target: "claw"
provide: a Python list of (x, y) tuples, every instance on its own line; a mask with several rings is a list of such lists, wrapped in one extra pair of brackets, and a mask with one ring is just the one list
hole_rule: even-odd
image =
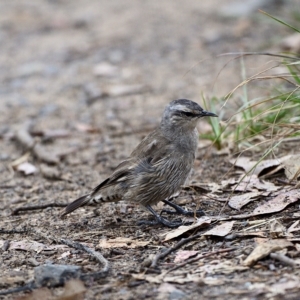
[(175, 210), (176, 211), (168, 210), (163, 209), (161, 213), (165, 212), (169, 214), (180, 214), (182, 215), (194, 217), (196, 213), (197, 218), (198, 217), (205, 215), (204, 211), (200, 209), (195, 212), (191, 211), (188, 211), (184, 209), (178, 205), (175, 204), (167, 200), (162, 200), (164, 203), (174, 208)]
[(150, 205), (147, 205), (146, 207), (154, 216), (156, 220), (154, 221), (152, 221), (142, 220), (137, 223), (139, 225), (152, 225), (161, 224), (165, 226), (170, 228), (174, 228), (182, 225), (184, 223), (180, 222), (173, 222), (169, 221), (166, 219), (157, 214)]
[(145, 225), (156, 225), (161, 224), (167, 227), (171, 228), (175, 228), (180, 226), (184, 223), (180, 222), (171, 222), (163, 218), (160, 218), (160, 220), (156, 219), (155, 221), (143, 220), (138, 221), (137, 224), (138, 226)]

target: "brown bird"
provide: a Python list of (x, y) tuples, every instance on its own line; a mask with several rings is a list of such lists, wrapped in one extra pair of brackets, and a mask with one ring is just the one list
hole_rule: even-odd
[(198, 134), (196, 127), (199, 119), (206, 116), (217, 117), (214, 113), (203, 110), (203, 108), (193, 101), (185, 99), (171, 101), (165, 108), (160, 125), (156, 129), (143, 139), (139, 145), (135, 148), (129, 157), (118, 165), (113, 173), (90, 192), (69, 204), (63, 211), (62, 216), (66, 215), (80, 207), (87, 204), (96, 204), (100, 205), (106, 202), (117, 202), (121, 200), (131, 201), (140, 204), (150, 211), (156, 219), (156, 221), (141, 221), (140, 224), (154, 224), (161, 223), (166, 226), (171, 227), (176, 227), (180, 225), (180, 222), (171, 222), (160, 216), (153, 210), (152, 205), (157, 204), (160, 200), (173, 207), (179, 213), (187, 215), (191, 213), (169, 201), (167, 199), (177, 192), (186, 181), (192, 169), (194, 163), (198, 141)]

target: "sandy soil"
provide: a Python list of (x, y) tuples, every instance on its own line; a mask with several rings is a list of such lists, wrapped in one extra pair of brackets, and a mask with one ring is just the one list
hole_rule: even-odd
[[(55, 207), (12, 215), (13, 210), (22, 206), (66, 203), (87, 192), (108, 176), (113, 169), (159, 121), (164, 106), (175, 98), (187, 98), (202, 103), (202, 95), (223, 97), (242, 80), (241, 62), (230, 57), (216, 57), (222, 53), (245, 51), (279, 51), (279, 43), (290, 31), (259, 13), (229, 18), (222, 16), (222, 7), (230, 5), (233, 1), (212, 0), (208, 1), (128, 1), (58, 0), (22, 1), (13, 0), (0, 2), (0, 115), (0, 185), (1, 229), (17, 231), (1, 234), (1, 290), (21, 286), (32, 279), (34, 267), (47, 263), (80, 265), (86, 273), (102, 268), (83, 251), (61, 248), (46, 250), (10, 249), (9, 243), (16, 241), (35, 241), (50, 247), (59, 244), (61, 237), (80, 242), (101, 252), (111, 264), (110, 272), (105, 279), (86, 282), (85, 299), (198, 299), (202, 297), (206, 299), (299, 299), (300, 288), (285, 296), (267, 291), (266, 286), (299, 276), (299, 269), (292, 268), (268, 258), (252, 268), (216, 273), (207, 270), (199, 276), (199, 280), (186, 281), (157, 279), (153, 281), (135, 276), (146, 272), (143, 262), (179, 241), (181, 237), (167, 242), (162, 242), (161, 235), (169, 230), (160, 226), (136, 226), (137, 220), (151, 218), (148, 213), (131, 203), (107, 204), (94, 213), (93, 208), (86, 207), (78, 210), (63, 220), (59, 218), (60, 208)], [(229, 155), (217, 155), (215, 150), (204, 148), (206, 141), (199, 141), (199, 151), (192, 180), (196, 183), (211, 183), (229, 177)], [(183, 249), (208, 253), (223, 248), (238, 247), (235, 251), (211, 256), (210, 261), (228, 258), (233, 265), (238, 266), (254, 246), (254, 238), (227, 241), (222, 238), (201, 238), (190, 243)], [(188, 188), (180, 194), (178, 202), (190, 209), (200, 206), (210, 216), (218, 215), (224, 203), (200, 196), (204, 192)], [(280, 5), (270, 4), (265, 9), (270, 13), (289, 20), (297, 9), (297, 0), (292, 0)], [(99, 241), (124, 238), (151, 242), (142, 247), (100, 247)], [(245, 62), (248, 77), (266, 67), (271, 59), (267, 57), (248, 57)], [(22, 130), (30, 133), (30, 137), (43, 148), (41, 156), (27, 148), (18, 136)], [(252, 96), (267, 96), (274, 83), (250, 85), (249, 92)], [(18, 159), (31, 163), (36, 169), (35, 173), (27, 176), (13, 167), (19, 165)], [(238, 92), (220, 113), (222, 119), (233, 114)], [(159, 265), (158, 272), (163, 272), (173, 265), (176, 251)], [(206, 264), (205, 260), (178, 270), (187, 274), (195, 274), (198, 267)], [(6, 296), (2, 299), (33, 299), (31, 294), (21, 293)], [(58, 299), (63, 288), (51, 288), (52, 299)], [(204, 121), (198, 127), (202, 133), (209, 129)], [(289, 207), (291, 215), (299, 204)], [(219, 281), (200, 280), (201, 276)], [(223, 212), (230, 216), (231, 210), (226, 208)]]

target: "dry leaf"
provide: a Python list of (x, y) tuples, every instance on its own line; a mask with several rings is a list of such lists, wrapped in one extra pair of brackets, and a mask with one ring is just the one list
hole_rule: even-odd
[(299, 225), (300, 220), (295, 221), (288, 229), (287, 232), (290, 233), (297, 231), (300, 231), (300, 227), (295, 227)]
[(297, 179), (300, 175), (300, 155), (298, 154), (299, 155), (294, 155), (288, 156), (288, 158), (283, 161), (283, 165), (285, 170), (285, 174), (288, 179), (291, 180)]
[(24, 162), (22, 163), (17, 166), (17, 170), (24, 173), (26, 175), (30, 175), (36, 173), (37, 169), (34, 165), (28, 162)]
[(260, 194), (261, 196), (261, 192), (251, 192), (239, 195), (238, 195), (231, 197), (228, 203), (229, 206), (234, 209), (239, 210), (245, 205), (255, 200)]
[(122, 247), (129, 248), (143, 247), (149, 244), (151, 242), (147, 241), (142, 241), (134, 240), (130, 238), (120, 237), (117, 238), (108, 240), (104, 239), (100, 240), (98, 247), (105, 248), (118, 248)]
[[(68, 248), (64, 245), (58, 245), (48, 246), (44, 244), (34, 241), (26, 240), (23, 240), (19, 241), (12, 241), (10, 242), (8, 250), (14, 250), (12, 249), (19, 250), (30, 251), (34, 251), (38, 252), (45, 251), (57, 250), (59, 248)], [(0, 243), (1, 245), (1, 240)]]
[(270, 227), (269, 231), (272, 238), (281, 238), (286, 236), (286, 227), (281, 224), (277, 219), (274, 219), (270, 221), (269, 226)]
[(198, 254), (199, 252), (200, 251), (195, 251), (181, 250), (183, 251), (178, 251), (174, 260), (174, 263), (177, 263), (185, 260)]
[(143, 273), (137, 274), (131, 274), (131, 276), (135, 279), (140, 280), (144, 280), (149, 282), (150, 283), (154, 283), (158, 284), (163, 282), (164, 281), (163, 278), (165, 277), (166, 273), (166, 271), (163, 271), (161, 274), (157, 275), (148, 275)]
[(215, 261), (215, 263), (206, 263), (203, 265), (198, 267), (195, 273), (208, 274), (230, 274), (237, 271), (242, 271), (247, 269), (249, 268), (245, 266), (237, 265), (236, 263), (229, 261)]
[(267, 236), (267, 232), (261, 231), (242, 231), (244, 232), (239, 232), (238, 231), (237, 236), (241, 237), (254, 236), (264, 238), (268, 237)]
[(239, 181), (237, 185), (234, 189), (236, 191), (241, 191), (239, 192), (246, 191), (254, 191), (258, 190), (267, 191), (276, 191), (282, 188), (278, 186), (275, 186), (272, 182), (268, 182), (258, 178), (257, 175), (253, 175), (249, 176), (245, 176), (240, 183)]
[(272, 252), (280, 250), (294, 245), (290, 242), (284, 239), (276, 239), (274, 240), (270, 240), (260, 244), (256, 246), (256, 247), (252, 252), (246, 259), (243, 264), (247, 266), (249, 266), (253, 264), (259, 260), (267, 256)]
[(236, 221), (229, 221), (231, 222), (226, 222), (220, 225), (215, 226), (214, 228), (204, 233), (203, 235), (207, 235), (222, 236), (222, 237), (228, 235), (230, 233), (235, 222)]
[(292, 203), (296, 202), (300, 197), (300, 191), (298, 190), (290, 190), (292, 191), (285, 192), (278, 195), (277, 196), (266, 203), (256, 208), (253, 212), (254, 215), (258, 215), (263, 214), (278, 212), (282, 210), (287, 206)]
[(236, 159), (231, 159), (230, 162), (232, 164), (243, 169), (246, 173), (249, 172), (258, 176), (258, 177), (264, 175), (273, 174), (275, 169), (277, 172), (282, 169), (281, 163), (281, 159), (274, 159), (264, 160), (260, 162), (255, 161), (251, 161), (251, 158), (247, 157), (239, 157)]
[(10, 243), (9, 250), (13, 250), (13, 249), (17, 250), (32, 251), (40, 252), (47, 248), (47, 246), (41, 243), (34, 241), (20, 240), (22, 241), (11, 241)]
[[(192, 229), (198, 228), (203, 226), (203, 227), (208, 225), (209, 223), (210, 225), (211, 219), (208, 217), (204, 216), (200, 218), (198, 218), (196, 223), (188, 226), (181, 226), (176, 229), (172, 230), (167, 233), (165, 238), (164, 241), (166, 241), (174, 238), (179, 236)], [(165, 235), (165, 234), (166, 233), (162, 234)]]

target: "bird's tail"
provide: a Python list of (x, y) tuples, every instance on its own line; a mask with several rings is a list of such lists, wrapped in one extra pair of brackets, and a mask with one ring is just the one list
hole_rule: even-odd
[(77, 199), (72, 202), (66, 207), (64, 209), (62, 213), (61, 212), (61, 216), (64, 216), (72, 212), (78, 208), (88, 203), (91, 199), (90, 194), (87, 194)]

